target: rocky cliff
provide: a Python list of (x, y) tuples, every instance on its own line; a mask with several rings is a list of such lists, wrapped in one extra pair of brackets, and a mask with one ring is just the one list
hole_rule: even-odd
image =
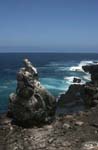
[[(62, 107), (65, 108), (69, 103), (69, 105), (73, 104), (77, 106), (79, 106), (79, 104), (82, 104), (85, 108), (83, 109), (92, 107), (96, 105), (97, 102), (98, 104), (98, 63), (95, 64), (83, 66), (82, 67), (84, 71), (90, 73), (91, 75), (91, 81), (89, 82), (84, 83), (86, 84), (82, 84), (78, 82), (75, 83), (75, 82), (71, 85), (70, 86), (68, 90), (68, 91), (63, 94), (61, 94), (59, 99), (58, 102), (58, 107)], [(77, 81), (78, 79), (77, 80), (75, 79), (74, 81)], [(79, 81), (81, 81), (80, 79)]]

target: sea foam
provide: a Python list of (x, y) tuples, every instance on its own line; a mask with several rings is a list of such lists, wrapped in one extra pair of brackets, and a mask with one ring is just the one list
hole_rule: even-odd
[(76, 72), (80, 71), (78, 72), (84, 72), (84, 69), (83, 71), (82, 66), (93, 64), (95, 63), (92, 61), (81, 61), (77, 66), (73, 66), (68, 69), (71, 71), (78, 71)]

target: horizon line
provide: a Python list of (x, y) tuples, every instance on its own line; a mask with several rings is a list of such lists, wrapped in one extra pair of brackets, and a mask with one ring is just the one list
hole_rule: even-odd
[(0, 54), (2, 53), (6, 54), (4, 53), (73, 53), (84, 54), (82, 53), (87, 54), (85, 53), (89, 54), (87, 53), (91, 54), (95, 53), (93, 54), (98, 54), (98, 52), (86, 52), (88, 51), (84, 52), (80, 52), (74, 51), (75, 52), (70, 51), (68, 52), (66, 51), (67, 52), (61, 51), (62, 52), (55, 51), (51, 52), (47, 51), (49, 52), (41, 51), (34, 52), (36, 51), (33, 52), (29, 51), (30, 52), (26, 51), (19, 51), (21, 52), (17, 51), (19, 52), (15, 51), (16, 52), (12, 51), (14, 52), (10, 51), (6, 52), (5, 50), (5, 52), (1, 51)]

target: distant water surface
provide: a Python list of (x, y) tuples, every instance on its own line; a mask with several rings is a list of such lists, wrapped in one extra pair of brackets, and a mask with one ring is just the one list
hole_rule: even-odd
[(41, 83), (55, 96), (57, 96), (61, 93), (67, 90), (69, 86), (72, 82), (74, 77), (76, 76), (81, 78), (83, 83), (90, 80), (90, 78), (89, 74), (84, 73), (82, 69), (82, 65), (89, 64), (93, 63), (93, 61), (98, 61), (98, 54), (82, 53), (83, 54), (75, 53), (1, 53), (0, 56), (0, 113), (6, 112), (8, 107), (8, 97), (10, 93), (15, 91), (16, 85), (16, 74), (19, 68), (23, 66), (22, 61), (24, 58), (28, 58), (35, 66), (38, 70)]

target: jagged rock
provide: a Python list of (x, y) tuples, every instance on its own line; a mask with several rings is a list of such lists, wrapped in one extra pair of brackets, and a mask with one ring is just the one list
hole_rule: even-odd
[(63, 94), (60, 95), (58, 102), (58, 106), (61, 107), (65, 107), (65, 109), (68, 105), (72, 106), (70, 105), (74, 106), (75, 105), (77, 106), (80, 102), (80, 104), (85, 106), (85, 108), (89, 108), (95, 106), (96, 103), (97, 105), (98, 97), (98, 88), (94, 86), (92, 85), (94, 84), (82, 84), (84, 85), (78, 84), (73, 84), (72, 86), (71, 84), (67, 92)]
[(84, 71), (90, 73), (91, 75), (91, 82), (90, 83), (86, 83), (85, 90), (85, 96), (84, 101), (86, 105), (87, 106), (91, 106), (95, 105), (96, 101), (95, 103), (96, 99), (98, 99), (98, 63), (95, 64), (83, 66), (82, 67)]
[(82, 66), (82, 67), (85, 72), (89, 72), (90, 74), (94, 72), (94, 73), (98, 72), (98, 64), (94, 64), (90, 65)]
[(90, 73), (91, 75), (91, 79), (93, 83), (98, 85), (98, 63), (95, 63), (97, 64), (83, 66), (82, 67), (84, 71)]
[(83, 101), (85, 107), (88, 108), (92, 107), (93, 105), (94, 107), (96, 103), (97, 105), (98, 97), (98, 63), (95, 63), (97, 64), (82, 66), (82, 67), (84, 71), (90, 73), (91, 75), (91, 81), (84, 84), (79, 84), (81, 81), (81, 79), (75, 78), (74, 78), (73, 82), (78, 83), (78, 84), (76, 84), (70, 85), (68, 91), (65, 93), (60, 95), (58, 101), (58, 106), (61, 107), (65, 107), (65, 109), (67, 105), (70, 104), (70, 105), (73, 104), (77, 105), (77, 102), (81, 102), (82, 99), (82, 103)]
[(74, 77), (73, 82), (74, 83), (80, 83), (81, 81), (81, 79), (76, 77)]
[(94, 99), (95, 101), (95, 97), (98, 98), (97, 95), (98, 97), (97, 93), (98, 95), (98, 89), (94, 86), (89, 86), (85, 85), (85, 95), (84, 100), (85, 104), (87, 107), (91, 107), (94, 106), (95, 102)]
[(36, 69), (26, 58), (24, 61), (25, 67), (20, 69), (18, 73), (17, 74), (17, 84), (16, 93), (14, 93), (10, 94), (9, 98), (10, 100), (9, 104), (9, 108), (8, 115), (12, 117), (14, 122), (18, 123), (19, 125), (26, 126), (31, 126), (35, 124), (41, 125), (40, 124), (50, 120), (52, 119), (55, 113), (56, 104), (56, 100), (55, 99), (41, 84), (38, 80), (38, 74)]
[(71, 105), (72, 104), (73, 105), (80, 102), (80, 104), (84, 96), (84, 85), (78, 84), (73, 84), (71, 85), (70, 86), (67, 92), (63, 94), (61, 94), (59, 99), (58, 102), (58, 106), (62, 107), (66, 107), (68, 103), (69, 104)]

